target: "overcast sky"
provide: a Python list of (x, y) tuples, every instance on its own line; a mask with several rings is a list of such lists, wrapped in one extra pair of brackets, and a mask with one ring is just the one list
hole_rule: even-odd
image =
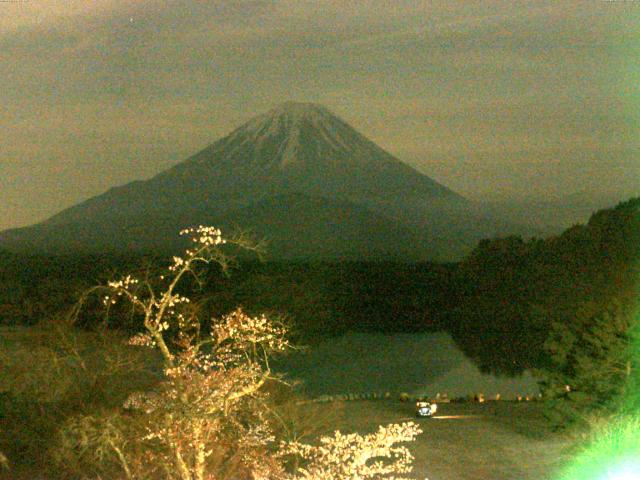
[(428, 1), (286, 0), (282, 1), (188, 0), (20, 0), (0, 2), (0, 229), (30, 224), (116, 185), (149, 177), (188, 157), (255, 115), (287, 100), (320, 102), (391, 153), (459, 193), (473, 199), (543, 197), (585, 190), (627, 196), (640, 188), (640, 1)]

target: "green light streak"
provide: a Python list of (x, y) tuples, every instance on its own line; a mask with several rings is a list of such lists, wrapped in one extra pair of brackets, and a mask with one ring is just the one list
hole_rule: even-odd
[[(557, 480), (640, 480), (640, 307), (640, 301), (636, 301), (636, 307), (632, 317), (633, 321), (630, 332), (630, 369), (624, 397), (621, 403), (619, 416), (607, 426), (596, 430), (590, 443), (586, 445), (585, 449), (574, 458), (570, 466), (559, 476)], [(640, 300), (640, 280), (635, 287), (636, 298)], [(637, 264), (635, 269), (636, 273), (640, 271)]]
[[(636, 307), (631, 318), (634, 320), (630, 326), (630, 352), (625, 393), (620, 406), (619, 416), (607, 426), (596, 431), (591, 442), (574, 458), (570, 465), (558, 476), (558, 480), (640, 480), (640, 245), (638, 245), (638, 256), (633, 267), (637, 276), (635, 289)], [(621, 18), (626, 20), (625, 27), (619, 30), (613, 30), (610, 40), (610, 86), (617, 96), (629, 124), (629, 136), (627, 140), (630, 146), (638, 146), (640, 123), (640, 31), (640, 10), (635, 2), (619, 2), (616, 7)]]
[(622, 462), (609, 473), (606, 478), (613, 480), (637, 480), (640, 476), (640, 464), (638, 459), (629, 459)]
[[(573, 460), (570, 466), (559, 476), (557, 480), (640, 480), (640, 307), (640, 277), (635, 286), (636, 307), (631, 317), (629, 351), (628, 378), (617, 418), (604, 428), (595, 430), (592, 441)], [(640, 271), (639, 266), (636, 261), (635, 270), (637, 276)]]
[(625, 417), (599, 432), (597, 439), (582, 454), (578, 455), (571, 466), (560, 476), (558, 480), (640, 480), (640, 417)]

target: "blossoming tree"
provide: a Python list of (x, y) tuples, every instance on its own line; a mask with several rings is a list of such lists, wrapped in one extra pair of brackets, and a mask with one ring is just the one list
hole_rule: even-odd
[(344, 434), (338, 431), (332, 436), (323, 436), (318, 446), (292, 442), (282, 445), (281, 455), (293, 454), (303, 459), (303, 465), (288, 477), (292, 480), (305, 480), (380, 479), (385, 478), (403, 480), (397, 474), (411, 473), (413, 457), (406, 446), (396, 443), (413, 441), (421, 431), (415, 423), (408, 423), (380, 426), (376, 432), (365, 436), (356, 433)]
[[(212, 263), (225, 267), (229, 259), (220, 249), (226, 242), (217, 228), (201, 227), (184, 230), (180, 234), (191, 236), (191, 245), (181, 257), (174, 257), (166, 273), (159, 276), (157, 283), (128, 276), (108, 283), (102, 299), (106, 307), (126, 300), (141, 314), (143, 330), (129, 340), (129, 345), (156, 349), (161, 353), (163, 365), (162, 380), (155, 390), (130, 394), (120, 415), (86, 416), (68, 424), (65, 433), (68, 447), (92, 455), (93, 463), (108, 462), (126, 479), (159, 478), (187, 480), (242, 479), (322, 480), (388, 478), (410, 471), (412, 458), (406, 447), (394, 444), (413, 440), (420, 431), (415, 424), (391, 425), (367, 436), (336, 434), (332, 437), (323, 437), (316, 447), (296, 442), (278, 443), (271, 427), (265, 389), (268, 382), (282, 380), (271, 371), (269, 356), (290, 349), (284, 326), (263, 316), (249, 316), (240, 309), (207, 323), (201, 321), (189, 298), (179, 293), (180, 284), (189, 274), (199, 281), (199, 267)], [(296, 468), (291, 468), (293, 456), (298, 459)]]

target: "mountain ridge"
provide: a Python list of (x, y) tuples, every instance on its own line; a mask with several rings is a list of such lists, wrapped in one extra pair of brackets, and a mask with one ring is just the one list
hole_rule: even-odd
[[(458, 256), (478, 239), (495, 232), (495, 225), (471, 213), (466, 199), (401, 161), (380, 147), (323, 107), (312, 103), (288, 102), (250, 120), (185, 160), (146, 180), (140, 180), (116, 187), (67, 209), (34, 226), (0, 232), (0, 245), (12, 249), (67, 250), (69, 244), (87, 251), (107, 245), (116, 249), (120, 240), (123, 249), (144, 249), (145, 244), (155, 248), (163, 241), (168, 247), (175, 244), (169, 240), (180, 228), (197, 223), (227, 221), (232, 212), (245, 212), (243, 228), (252, 229), (250, 210), (270, 201), (280, 216), (289, 216), (288, 225), (296, 225), (296, 214), (307, 219), (314, 215), (314, 208), (322, 212), (326, 223), (328, 211), (343, 219), (345, 238), (365, 248), (366, 244), (353, 240), (353, 232), (373, 238), (389, 237), (391, 243), (412, 244), (420, 259), (441, 258), (444, 250), (449, 249), (452, 256)], [(309, 246), (308, 255), (333, 256), (321, 243), (314, 240)], [(327, 243), (335, 246), (335, 256), (341, 259), (344, 249), (333, 242), (329, 229), (320, 230)], [(265, 218), (269, 212), (263, 209), (260, 221), (263, 227), (277, 221)], [(91, 229), (96, 229), (111, 237), (108, 242), (100, 241)], [(290, 210), (282, 202), (282, 198), (299, 198)], [(382, 257), (397, 256), (389, 249), (377, 249)], [(144, 233), (160, 235), (162, 240), (144, 239)], [(404, 244), (396, 253), (409, 253)], [(341, 214), (342, 209), (351, 212), (354, 218)], [(477, 225), (469, 227), (469, 214)], [(287, 235), (297, 234), (290, 228), (286, 228)], [(304, 256), (305, 248), (300, 248), (299, 255)], [(404, 232), (401, 236), (394, 235), (394, 231)], [(297, 194), (303, 197), (286, 197)]]

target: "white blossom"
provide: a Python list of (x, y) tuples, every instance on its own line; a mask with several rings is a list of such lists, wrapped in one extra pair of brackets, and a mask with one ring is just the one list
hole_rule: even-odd
[[(291, 348), (285, 327), (263, 315), (250, 316), (240, 308), (218, 319), (211, 319), (208, 328), (189, 305), (192, 300), (177, 292), (179, 280), (187, 271), (197, 276), (196, 265), (223, 259), (218, 248), (226, 242), (218, 228), (201, 226), (180, 231), (191, 238), (192, 244), (183, 257), (174, 256), (166, 274), (158, 277), (164, 290), (156, 291), (149, 279), (141, 289), (137, 279), (129, 275), (107, 284), (111, 292), (102, 298), (104, 305), (115, 303), (118, 297), (129, 301), (144, 315), (145, 331), (129, 338), (128, 345), (156, 348), (164, 358), (163, 378), (152, 391), (132, 393), (122, 405), (136, 417), (141, 430), (132, 442), (139, 442), (139, 451), (145, 453), (138, 465), (148, 465), (152, 472), (158, 463), (179, 473), (181, 467), (175, 464), (177, 456), (182, 458), (195, 480), (214, 479), (213, 454), (227, 447), (227, 456), (241, 459), (242, 478), (277, 480), (392, 479), (396, 475), (410, 472), (412, 457), (406, 446), (397, 444), (414, 440), (420, 429), (412, 423), (382, 427), (375, 433), (363, 436), (356, 433), (322, 437), (318, 445), (313, 446), (295, 442), (282, 444), (279, 453), (274, 454), (276, 440), (267, 417), (268, 409), (254, 408), (268, 396), (263, 387), (268, 379), (274, 379), (269, 367), (268, 356)], [(304, 466), (295, 472), (286, 473), (284, 458), (298, 456)], [(187, 478), (183, 471), (175, 477)]]
[(294, 480), (390, 479), (401, 480), (395, 475), (411, 473), (413, 457), (406, 446), (395, 444), (413, 441), (421, 430), (414, 422), (378, 427), (378, 432), (363, 436), (357, 433), (347, 434), (336, 431), (334, 435), (321, 437), (319, 445), (314, 446), (297, 442), (284, 443), (280, 455), (292, 455), (300, 457), (306, 464), (288, 478)]

